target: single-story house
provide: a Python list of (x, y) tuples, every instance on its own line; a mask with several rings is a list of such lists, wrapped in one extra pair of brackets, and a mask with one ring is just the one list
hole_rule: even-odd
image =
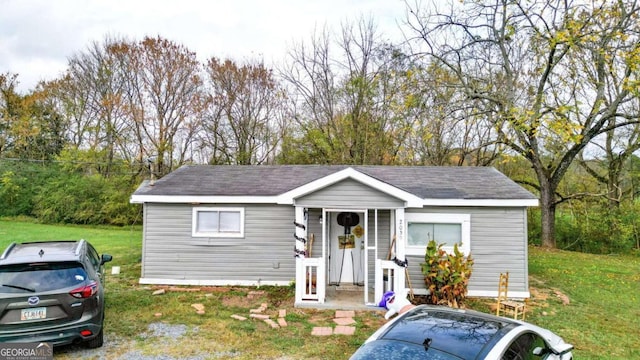
[(130, 201), (144, 205), (141, 283), (210, 286), (236, 285), (251, 286), (296, 284), (296, 306), (321, 304), (328, 300), (327, 289), (333, 286), (347, 286), (361, 292), (361, 304), (376, 304), (385, 291), (412, 288), (415, 294), (426, 293), (421, 267), (428, 239), (434, 239), (450, 250), (456, 242), (465, 254), (471, 254), (475, 262), (467, 295), (474, 297), (497, 297), (499, 273), (510, 272), (509, 297), (529, 298), (527, 250), (527, 207), (539, 205), (536, 197), (500, 172), (491, 167), (361, 166), (287, 165), (277, 166), (223, 166), (191, 165), (184, 166), (156, 181), (145, 181), (132, 195)]

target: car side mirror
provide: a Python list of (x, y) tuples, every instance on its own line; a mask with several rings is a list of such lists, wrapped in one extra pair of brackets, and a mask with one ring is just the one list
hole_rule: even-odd
[(554, 354), (559, 355), (563, 355), (567, 353), (568, 353), (574, 349), (574, 346), (570, 344), (565, 344), (567, 343), (555, 346), (553, 350)]
[(112, 256), (108, 254), (103, 254), (101, 257), (101, 265), (107, 262), (113, 261), (112, 260)]
[(542, 347), (535, 347), (532, 353), (536, 356), (541, 357), (547, 353), (546, 349)]

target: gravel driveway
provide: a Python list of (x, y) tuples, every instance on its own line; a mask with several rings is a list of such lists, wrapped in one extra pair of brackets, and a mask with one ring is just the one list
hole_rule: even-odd
[(166, 355), (153, 356), (141, 354), (141, 351), (136, 349), (136, 345), (145, 339), (157, 337), (162, 339), (163, 342), (176, 342), (189, 330), (196, 333), (198, 328), (190, 329), (185, 325), (171, 325), (158, 322), (149, 325), (147, 331), (139, 336), (143, 340), (137, 340), (117, 338), (113, 338), (106, 334), (104, 344), (102, 347), (95, 349), (88, 349), (80, 345), (74, 345), (56, 348), (54, 356), (57, 359), (82, 359), (105, 360), (202, 360), (223, 357), (234, 357), (234, 354), (229, 353), (219, 354), (206, 354), (195, 356), (178, 358)]

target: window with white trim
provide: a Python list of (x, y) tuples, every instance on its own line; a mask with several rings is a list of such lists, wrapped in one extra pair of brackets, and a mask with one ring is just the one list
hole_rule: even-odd
[(458, 249), (464, 254), (470, 254), (470, 214), (418, 213), (405, 213), (405, 221), (407, 225), (405, 251), (407, 255), (417, 255), (424, 256), (429, 241), (433, 239), (439, 244), (444, 244), (442, 249), (452, 254), (455, 244), (458, 244)]
[(244, 237), (244, 208), (220, 208), (198, 207), (193, 209), (192, 228), (192, 236), (197, 237)]

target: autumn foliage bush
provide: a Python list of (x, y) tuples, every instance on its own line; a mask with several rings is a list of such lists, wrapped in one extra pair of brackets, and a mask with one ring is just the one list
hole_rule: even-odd
[(447, 305), (456, 308), (463, 307), (467, 292), (468, 282), (472, 272), (472, 267), (474, 262), (470, 255), (466, 256), (458, 250), (457, 245), (454, 245), (454, 250), (452, 255), (442, 249), (443, 244), (437, 244), (435, 240), (431, 240), (426, 248), (425, 259), (425, 263), (421, 264), (422, 271), (427, 289), (429, 290), (428, 301), (433, 304)]

